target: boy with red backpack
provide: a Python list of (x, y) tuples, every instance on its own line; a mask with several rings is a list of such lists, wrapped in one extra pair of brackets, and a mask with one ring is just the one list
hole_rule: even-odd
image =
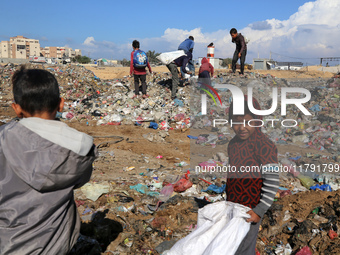
[(141, 81), (142, 85), (142, 90), (143, 98), (146, 98), (150, 96), (146, 93), (146, 68), (147, 66), (151, 75), (152, 71), (145, 52), (139, 49), (140, 45), (139, 41), (135, 40), (132, 43), (133, 50), (131, 53), (130, 74), (130, 75), (134, 74), (135, 94), (133, 97), (134, 98), (138, 96), (139, 94), (139, 80)]

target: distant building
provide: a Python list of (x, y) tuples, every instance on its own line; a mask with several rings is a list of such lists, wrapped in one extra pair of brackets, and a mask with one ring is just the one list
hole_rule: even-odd
[(253, 66), (254, 70), (268, 70), (272, 69), (279, 70), (298, 70), (302, 68), (303, 64), (302, 62), (281, 62), (275, 61), (271, 59), (259, 58), (254, 58), (253, 61)]
[(38, 59), (33, 57), (44, 57), (51, 60), (54, 59), (69, 58), (73, 58), (77, 56), (82, 54), (80, 49), (74, 49), (67, 47), (46, 47), (44, 48), (40, 47), (39, 40), (34, 39), (30, 39), (23, 36), (18, 36), (14, 37), (10, 37), (10, 41), (0, 41), (0, 59), (18, 59), (18, 61), (24, 61), (24, 59), (32, 59)]
[(75, 49), (75, 56), (82, 56), (82, 53), (80, 49)]
[(46, 47), (41, 49), (42, 55), (47, 58), (62, 58), (65, 52), (65, 47)]
[(31, 56), (40, 56), (40, 45), (39, 40), (34, 39), (30, 39), (22, 36), (18, 36), (14, 37), (10, 37), (10, 41), (2, 41), (0, 47), (0, 58), (5, 58), (24, 59), (28, 59), (30, 55)]
[(298, 70), (302, 68), (303, 64), (302, 62), (275, 62), (275, 66), (274, 68), (278, 70)]
[(254, 58), (253, 61), (253, 66), (254, 70), (270, 70), (272, 66), (272, 63), (270, 62), (274, 62), (272, 60), (263, 58)]
[(0, 46), (0, 58), (10, 58), (11, 53), (11, 49), (10, 42), (8, 41), (1, 41)]
[(44, 47), (46, 48), (41, 48), (42, 55), (47, 58), (61, 58), (65, 57), (67, 58), (71, 58), (75, 57), (79, 55), (81, 56), (81, 50), (79, 49), (72, 50), (74, 49), (67, 47)]

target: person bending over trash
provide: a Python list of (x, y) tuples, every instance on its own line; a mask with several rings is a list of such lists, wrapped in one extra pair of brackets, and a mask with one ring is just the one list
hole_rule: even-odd
[[(185, 53), (191, 52), (189, 53), (193, 54), (194, 45), (195, 45), (194, 41), (194, 37), (192, 36), (190, 36), (186, 39), (179, 45), (178, 50), (184, 50)], [(188, 63), (188, 68), (191, 73), (191, 76), (195, 74), (195, 68), (192, 58)], [(185, 73), (181, 70), (181, 74), (183, 78), (185, 77)]]
[(88, 182), (92, 173), (92, 164), (95, 159), (97, 152), (93, 142), (93, 138), (67, 126), (65, 123), (55, 120), (56, 112), (63, 109), (64, 99), (60, 98), (58, 82), (54, 76), (46, 70), (27, 69), (23, 65), (20, 70), (16, 71), (12, 78), (14, 101), (12, 106), (20, 121), (12, 121), (0, 127), (0, 218), (0, 251), (1, 255), (10, 254), (67, 254), (77, 241), (81, 224), (74, 200), (73, 189), (78, 188)]
[(139, 94), (139, 80), (141, 81), (143, 98), (146, 98), (150, 96), (146, 93), (147, 86), (146, 83), (146, 68), (147, 66), (151, 75), (153, 73), (152, 72), (147, 56), (145, 52), (140, 50), (140, 45), (139, 41), (135, 40), (134, 40), (132, 44), (133, 50), (131, 53), (130, 70), (130, 75), (134, 75), (135, 94), (133, 98), (137, 97)]
[(173, 100), (176, 98), (177, 90), (179, 84), (179, 80), (178, 71), (177, 67), (180, 67), (181, 71), (185, 72), (183, 73), (191, 74), (191, 71), (187, 71), (186, 68), (186, 67), (188, 63), (192, 58), (192, 56), (191, 52), (187, 52), (186, 54), (174, 60), (169, 64), (167, 66), (172, 75), (172, 84), (171, 99)]
[[(233, 115), (233, 102), (229, 110), (229, 122), (236, 135), (230, 142), (228, 146), (229, 164), (236, 167), (236, 172), (228, 172), (226, 187), (227, 201), (238, 203), (249, 207), (253, 210), (246, 212), (251, 216), (247, 221), (252, 223), (249, 231), (241, 243), (235, 254), (244, 255), (254, 255), (257, 236), (262, 217), (272, 204), (279, 186), (277, 149), (273, 142), (262, 132), (260, 127), (252, 127), (260, 125), (254, 121), (248, 122), (249, 120), (262, 119), (260, 116), (256, 116), (249, 110), (247, 102), (247, 96), (245, 96), (244, 111), (244, 115)], [(260, 110), (260, 105), (254, 97), (252, 101), (254, 108)]]

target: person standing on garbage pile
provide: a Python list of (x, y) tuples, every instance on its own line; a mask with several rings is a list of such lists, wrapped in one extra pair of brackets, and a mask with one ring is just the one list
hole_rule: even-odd
[[(247, 212), (250, 216), (247, 221), (252, 223), (249, 231), (241, 243), (235, 254), (244, 255), (251, 255), (255, 254), (256, 240), (262, 217), (272, 204), (279, 186), (278, 162), (277, 155), (277, 149), (273, 142), (261, 131), (261, 127), (253, 127), (260, 125), (260, 121), (255, 121), (263, 118), (254, 114), (249, 110), (247, 102), (247, 96), (245, 96), (244, 107), (244, 115), (233, 115), (233, 102), (229, 110), (229, 122), (235, 133), (235, 137), (229, 142), (228, 149), (229, 162), (230, 167), (234, 167), (235, 172), (231, 171), (227, 173), (226, 191), (227, 201), (238, 203), (249, 207), (251, 210)], [(255, 109), (260, 110), (260, 106), (257, 100), (253, 98), (252, 102)]]
[[(193, 54), (194, 42), (194, 37), (192, 36), (190, 36), (186, 39), (179, 45), (178, 50), (182, 50), (186, 53), (191, 52), (189, 53)], [(195, 68), (192, 58), (188, 63), (188, 68), (191, 73), (191, 76), (195, 74)], [(183, 78), (185, 77), (185, 73), (181, 70), (181, 74)]]
[(181, 71), (185, 72), (183, 73), (191, 74), (191, 72), (186, 70), (186, 67), (188, 63), (192, 58), (192, 55), (190, 51), (184, 55), (172, 61), (170, 64), (166, 65), (172, 75), (172, 84), (171, 99), (173, 100), (176, 98), (177, 90), (179, 83), (179, 75), (177, 67), (180, 67)]
[(64, 104), (64, 99), (60, 98), (59, 87), (57, 80), (49, 71), (38, 69), (26, 69), (23, 65), (12, 77), (14, 101), (12, 107), (20, 120), (10, 122), (0, 127), (0, 219), (0, 251), (1, 255), (10, 254), (67, 254), (77, 241), (81, 224), (74, 199), (73, 189), (80, 187), (90, 180), (92, 172), (92, 164), (96, 157), (97, 151), (93, 143), (93, 138), (84, 133), (78, 131), (55, 119), (57, 111), (62, 111)]
[(245, 41), (245, 39), (241, 33), (238, 33), (236, 29), (234, 28), (233, 27), (230, 31), (230, 34), (232, 38), (232, 43), (235, 43), (236, 45), (236, 49), (235, 49), (232, 61), (232, 72), (235, 73), (236, 71), (236, 64), (238, 60), (239, 58), (240, 60), (240, 74), (243, 75), (244, 75), (244, 65), (246, 57), (247, 51), (247, 45)]
[[(211, 77), (214, 73), (214, 67), (209, 63), (208, 59), (204, 57), (201, 62), (201, 65), (199, 71), (199, 81), (205, 84), (211, 85)], [(211, 73), (211, 76), (210, 75)]]
[(130, 77), (133, 73), (134, 78), (135, 92), (133, 98), (136, 98), (139, 94), (139, 81), (141, 81), (143, 98), (146, 98), (150, 96), (146, 93), (147, 86), (146, 85), (146, 68), (147, 66), (150, 73), (151, 75), (152, 73), (151, 67), (150, 65), (145, 52), (140, 50), (140, 45), (139, 41), (135, 40), (132, 43), (133, 51), (131, 52), (130, 71)]

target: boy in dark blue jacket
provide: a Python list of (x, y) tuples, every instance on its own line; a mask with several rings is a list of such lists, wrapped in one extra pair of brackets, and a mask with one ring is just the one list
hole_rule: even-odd
[(176, 98), (177, 89), (179, 84), (179, 80), (178, 71), (177, 67), (181, 67), (180, 68), (183, 73), (191, 74), (193, 72), (185, 70), (188, 63), (192, 58), (192, 55), (190, 51), (184, 55), (174, 60), (174, 61), (167, 65), (168, 68), (172, 75), (172, 85), (171, 98), (172, 100)]

